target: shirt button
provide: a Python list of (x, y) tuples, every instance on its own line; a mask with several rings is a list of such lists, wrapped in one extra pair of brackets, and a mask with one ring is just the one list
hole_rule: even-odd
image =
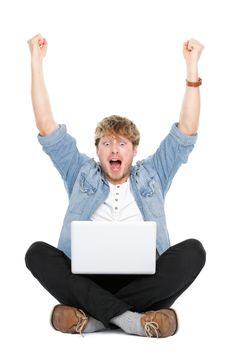
[(116, 201), (118, 201), (117, 197), (115, 200)]
[(118, 207), (115, 207), (115, 210), (118, 210)]
[(119, 193), (116, 193), (116, 195), (119, 195)]

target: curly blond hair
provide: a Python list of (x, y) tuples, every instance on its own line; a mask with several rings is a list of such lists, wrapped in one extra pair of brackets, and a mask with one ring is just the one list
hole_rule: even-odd
[(102, 120), (98, 123), (96, 128), (95, 131), (95, 146), (98, 147), (99, 142), (102, 137), (113, 135), (114, 136), (121, 136), (125, 137), (132, 142), (133, 146), (137, 146), (139, 144), (140, 138), (140, 134), (136, 126), (132, 121), (125, 117), (122, 117), (117, 115), (113, 115), (108, 117), (107, 117)]

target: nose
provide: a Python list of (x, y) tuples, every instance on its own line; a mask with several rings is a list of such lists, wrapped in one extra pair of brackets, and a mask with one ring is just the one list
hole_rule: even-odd
[(117, 154), (118, 153), (118, 149), (117, 144), (116, 142), (113, 142), (111, 152), (113, 154)]

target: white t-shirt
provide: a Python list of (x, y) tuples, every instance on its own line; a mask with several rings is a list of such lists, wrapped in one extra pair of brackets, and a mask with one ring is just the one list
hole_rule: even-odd
[(92, 216), (90, 220), (97, 221), (143, 221), (143, 217), (138, 207), (130, 188), (130, 183), (129, 178), (126, 183), (115, 185), (109, 183), (110, 191), (108, 196), (105, 201), (96, 211)]

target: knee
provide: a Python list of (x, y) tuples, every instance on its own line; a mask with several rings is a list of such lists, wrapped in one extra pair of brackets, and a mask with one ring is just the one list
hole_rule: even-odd
[(200, 270), (202, 269), (205, 264), (206, 260), (206, 252), (202, 244), (199, 240), (195, 239), (187, 239), (189, 240), (185, 241), (187, 245), (187, 253), (190, 260), (192, 260), (195, 265), (200, 268)]
[(40, 259), (46, 246), (46, 243), (39, 241), (35, 242), (34, 242), (28, 249), (25, 255), (25, 263), (28, 269), (32, 271), (35, 264), (38, 264), (38, 262)]

